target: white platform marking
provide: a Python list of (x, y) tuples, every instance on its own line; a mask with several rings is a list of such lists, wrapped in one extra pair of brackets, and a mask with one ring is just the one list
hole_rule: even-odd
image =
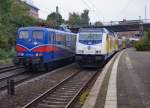
[(122, 51), (117, 58), (114, 63), (112, 69), (109, 81), (107, 92), (105, 103), (105, 107), (103, 108), (117, 108), (117, 83), (116, 85), (117, 79), (117, 72), (119, 60), (121, 56), (124, 51)]

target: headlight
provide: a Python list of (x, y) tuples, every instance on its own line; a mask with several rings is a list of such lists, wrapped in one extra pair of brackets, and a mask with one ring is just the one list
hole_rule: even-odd
[(43, 54), (41, 53), (39, 53), (39, 56), (43, 56)]
[(43, 56), (43, 54), (41, 53), (37, 53), (34, 55), (38, 57), (39, 56)]
[(97, 51), (94, 53), (98, 54), (101, 54), (101, 51)]
[(36, 56), (39, 56), (38, 52), (37, 54), (36, 52)]
[(82, 50), (78, 50), (78, 53), (83, 54), (85, 52)]
[(18, 56), (21, 56), (21, 53), (17, 53)]
[(21, 56), (24, 56), (24, 53), (21, 53)]

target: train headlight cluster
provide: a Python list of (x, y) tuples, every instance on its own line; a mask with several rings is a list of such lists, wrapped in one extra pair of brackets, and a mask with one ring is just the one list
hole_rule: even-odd
[(83, 54), (85, 52), (82, 50), (78, 50), (79, 55), (80, 54)]
[(24, 53), (17, 53), (18, 56), (24, 56)]
[(94, 53), (98, 54), (101, 54), (101, 51), (97, 51)]
[(41, 53), (36, 53), (35, 56), (40, 57), (38, 56), (43, 56), (43, 54)]

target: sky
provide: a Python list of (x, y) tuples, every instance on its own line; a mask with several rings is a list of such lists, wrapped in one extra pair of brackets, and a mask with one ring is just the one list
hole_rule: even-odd
[(141, 19), (145, 19), (145, 5), (146, 7), (146, 13), (147, 19), (150, 19), (150, 0), (30, 0), (28, 1), (32, 1), (34, 5), (40, 9), (39, 14), (40, 18), (45, 19), (46, 19), (48, 14), (55, 11), (57, 5), (59, 7), (59, 11), (63, 18), (66, 20), (68, 19), (69, 13), (75, 12), (79, 13), (79, 14), (83, 12), (84, 9), (89, 9), (90, 11), (89, 15), (91, 23), (92, 22), (99, 21), (106, 22), (115, 21), (119, 21), (124, 19), (131, 20), (135, 20), (139, 19), (139, 16), (141, 16)]

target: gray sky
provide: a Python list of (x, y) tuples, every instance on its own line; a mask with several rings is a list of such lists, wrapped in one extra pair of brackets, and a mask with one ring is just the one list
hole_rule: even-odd
[(150, 20), (150, 0), (32, 0), (35, 6), (37, 6), (40, 10), (39, 15), (40, 13), (40, 18), (46, 19), (47, 15), (52, 12), (56, 10), (55, 9), (57, 5), (59, 6), (59, 10), (63, 18), (68, 19), (68, 16), (69, 12), (74, 12), (81, 13), (84, 9), (88, 9), (90, 10), (90, 14), (89, 14), (91, 23), (99, 20), (105, 22), (122, 20), (123, 19), (128, 19), (130, 20), (135, 19), (139, 19), (139, 17), (140, 15), (143, 20), (145, 17), (145, 5), (146, 3), (147, 11), (147, 18), (149, 18)]

